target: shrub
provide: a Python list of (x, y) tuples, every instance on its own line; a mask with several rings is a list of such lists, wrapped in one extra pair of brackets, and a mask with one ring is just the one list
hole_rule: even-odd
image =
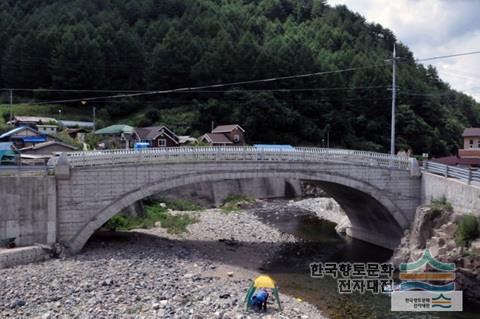
[(197, 216), (185, 213), (174, 215), (167, 213), (165, 213), (163, 217), (160, 219), (161, 227), (166, 228), (169, 233), (175, 234), (179, 234), (187, 232), (187, 226), (194, 223), (198, 222)]
[(166, 206), (174, 210), (183, 211), (199, 211), (203, 210), (203, 207), (197, 204), (187, 200), (177, 199), (179, 200), (167, 201), (166, 202)]
[(63, 131), (56, 133), (55, 136), (56, 137), (62, 141), (64, 143), (70, 145), (74, 147), (78, 150), (82, 150), (83, 148), (83, 144), (79, 142), (71, 137), (70, 137), (66, 131)]
[(99, 135), (98, 135), (93, 132), (89, 132), (91, 133), (87, 133), (85, 137), (85, 141), (88, 145), (91, 150), (97, 149), (96, 148), (101, 139)]
[(226, 198), (225, 197), (224, 203), (221, 208), (222, 212), (227, 213), (238, 211), (240, 210), (240, 206), (245, 203), (255, 202), (255, 199), (244, 195), (229, 194)]
[(119, 214), (112, 217), (103, 227), (111, 231), (123, 230), (127, 230), (133, 228), (132, 225), (131, 218), (128, 216), (123, 215)]
[(155, 204), (151, 205), (145, 206), (145, 217), (134, 217), (123, 215), (116, 215), (109, 220), (103, 227), (111, 231), (124, 230), (129, 230), (139, 228), (144, 228), (146, 229), (154, 227), (156, 222), (160, 222), (162, 228), (166, 228), (169, 233), (176, 234), (187, 232), (187, 225), (198, 222), (197, 216), (188, 214), (175, 214), (175, 215), (168, 213), (168, 209), (160, 206), (159, 204)]
[(477, 218), (471, 214), (467, 214), (462, 217), (457, 223), (457, 229), (455, 234), (455, 238), (458, 245), (465, 246), (467, 242), (468, 242), (478, 237), (479, 233), (478, 224)]
[(430, 205), (432, 212), (432, 216), (434, 219), (441, 215), (442, 211), (449, 211), (449, 212), (453, 211), (453, 208), (451, 204), (447, 201), (445, 197), (441, 197), (443, 198), (432, 200), (431, 204)]
[(202, 147), (209, 146), (211, 145), (203, 141), (198, 140), (191, 145), (193, 146)]
[(225, 199), (224, 202), (224, 204), (236, 204), (244, 202), (248, 202), (247, 203), (255, 201), (255, 199), (251, 197), (244, 195), (229, 194)]

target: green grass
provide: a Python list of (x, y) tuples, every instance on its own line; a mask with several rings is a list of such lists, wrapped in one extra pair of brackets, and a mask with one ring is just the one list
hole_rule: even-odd
[(201, 206), (197, 204), (190, 201), (181, 199), (176, 199), (178, 200), (165, 200), (167, 207), (173, 210), (182, 211), (201, 211), (205, 209)]
[(187, 227), (189, 225), (198, 222), (198, 217), (194, 214), (183, 213), (181, 214), (173, 214), (169, 213), (167, 208), (159, 206), (159, 204), (145, 205), (145, 217), (132, 217), (120, 214), (113, 216), (104, 226), (104, 228), (114, 231), (122, 231), (141, 228), (146, 229), (154, 227), (156, 222), (160, 222), (161, 227), (167, 229), (168, 233), (177, 234), (188, 232)]
[(228, 205), (224, 205), (220, 208), (222, 212), (226, 214), (236, 212), (240, 210), (240, 207), (236, 206)]
[(479, 225), (476, 217), (472, 214), (465, 214), (457, 223), (457, 229), (455, 235), (456, 244), (464, 246), (468, 243), (467, 242), (471, 241), (475, 239), (479, 236)]
[(255, 200), (254, 198), (247, 196), (243, 195), (229, 194), (225, 199), (223, 204), (221, 207), (221, 211), (224, 213), (230, 213), (234, 212), (239, 211), (242, 205), (248, 203), (254, 202)]

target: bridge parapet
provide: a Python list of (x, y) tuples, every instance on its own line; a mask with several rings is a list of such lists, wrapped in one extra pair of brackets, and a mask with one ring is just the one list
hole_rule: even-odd
[(276, 149), (245, 147), (232, 147), (191, 147), (169, 148), (154, 148), (138, 150), (116, 150), (81, 152), (72, 152), (67, 154), (69, 165), (73, 167), (114, 166), (120, 165), (147, 164), (169, 162), (192, 162), (215, 161), (272, 161), (287, 162), (291, 161), (314, 162), (337, 162), (404, 170), (410, 170), (413, 175), (419, 175), (413, 171), (418, 167), (415, 159), (393, 155), (366, 151), (325, 148), (301, 147), (290, 149)]

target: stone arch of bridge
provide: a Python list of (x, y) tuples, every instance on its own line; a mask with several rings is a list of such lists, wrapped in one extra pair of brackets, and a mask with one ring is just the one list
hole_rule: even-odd
[[(312, 181), (318, 184), (330, 194), (340, 205), (344, 209), (352, 224), (352, 229), (356, 229), (358, 234), (368, 234), (364, 236), (356, 235), (358, 239), (363, 239), (384, 247), (393, 248), (400, 239), (404, 229), (409, 225), (408, 217), (397, 205), (388, 192), (362, 180), (341, 173), (289, 170), (281, 170), (275, 169), (262, 171), (211, 172), (188, 174), (180, 174), (174, 177), (151, 182), (120, 196), (101, 209), (67, 242), (62, 243), (73, 253), (80, 251), (93, 234), (97, 230), (111, 218), (123, 209), (143, 199), (170, 189), (196, 183), (249, 178), (267, 178), (272, 177), (305, 180)], [(394, 244), (382, 245), (383, 240), (393, 240)], [(369, 241), (369, 236), (375, 239)]]

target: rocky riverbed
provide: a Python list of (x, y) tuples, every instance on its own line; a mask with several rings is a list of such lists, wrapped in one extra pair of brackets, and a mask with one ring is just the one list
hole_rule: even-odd
[(286, 235), (263, 223), (252, 212), (244, 211), (226, 214), (214, 209), (198, 213), (199, 222), (189, 226), (189, 233), (180, 236), (168, 234), (163, 228), (158, 227), (151, 229), (120, 233), (98, 233), (87, 245), (82, 253), (66, 258), (0, 270), (0, 318), (303, 318), (325, 318), (314, 306), (286, 295), (280, 290), (283, 312), (273, 303), (265, 314), (245, 309), (243, 301), (251, 279), (258, 275), (262, 262), (287, 242), (296, 241), (291, 235)]
[(334, 223), (339, 224), (346, 215), (344, 211), (334, 199), (327, 197), (318, 197), (316, 198), (309, 198), (297, 201), (289, 201), (288, 206), (293, 207), (297, 207), (309, 211), (314, 212), (318, 218), (330, 221)]

